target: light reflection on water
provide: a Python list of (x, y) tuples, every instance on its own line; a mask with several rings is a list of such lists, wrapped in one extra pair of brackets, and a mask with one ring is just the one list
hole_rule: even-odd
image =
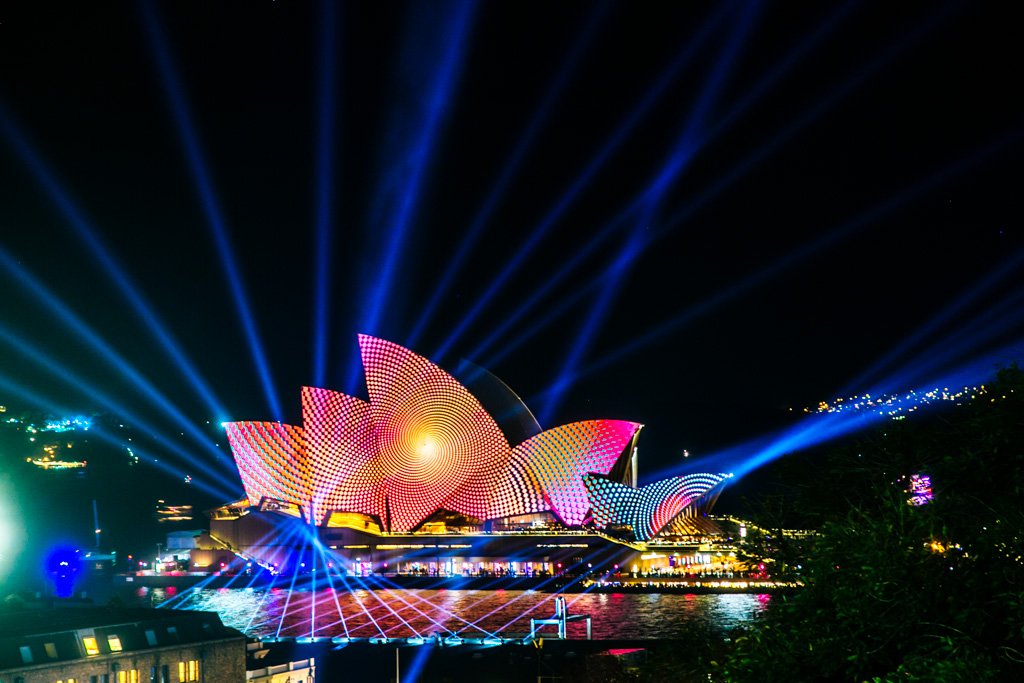
[[(508, 637), (530, 632), (530, 619), (553, 616), (555, 594), (530, 591), (426, 590), (388, 590), (316, 591), (314, 601), (309, 591), (293, 591), (289, 599), (287, 589), (205, 589), (191, 592), (183, 602), (173, 601), (171, 607), (218, 612), (224, 623), (254, 636), (303, 636), (396, 637), (456, 633), (466, 638), (498, 634)], [(698, 632), (722, 634), (764, 610), (770, 598), (766, 595), (744, 594), (722, 594), (706, 595), (587, 593), (566, 595), (570, 614), (591, 615), (594, 639), (639, 639), (682, 638)], [(569, 623), (569, 637), (580, 638), (586, 635), (583, 621)], [(154, 589), (151, 599), (158, 604), (161, 598)]]

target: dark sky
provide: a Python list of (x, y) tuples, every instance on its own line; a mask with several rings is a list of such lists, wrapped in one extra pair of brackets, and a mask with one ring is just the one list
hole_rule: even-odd
[[(198, 426), (208, 420), (274, 418), (250, 350), (211, 220), (219, 216), (285, 421), (299, 419), (299, 387), (317, 383), (317, 263), (326, 263), (323, 385), (347, 390), (359, 331), (407, 343), (446, 273), (453, 276), (411, 347), (449, 368), (466, 355), (496, 373), (540, 414), (545, 428), (581, 418), (614, 417), (646, 423), (640, 443), (642, 471), (671, 466), (685, 448), (697, 456), (793, 422), (788, 411), (834, 397), (887, 352), (939, 314), (1021, 249), (1021, 136), (1024, 124), (1020, 27), (1001, 3), (510, 3), (345, 3), (332, 10), (313, 2), (247, 0), (243, 2), (103, 3), (8, 2), (0, 13), (0, 246)], [(14, 384), (59, 404), (90, 409), (96, 402), (64, 381), (71, 371), (146, 417), (152, 430), (178, 434), (181, 429), (6, 268), (0, 279), (0, 321), (7, 333), (58, 361), (61, 380), (0, 339), (4, 403), (29, 403)], [(996, 308), (1005, 330), (963, 348), (964, 360), (1020, 332), (1020, 308), (997, 304), (1021, 292), (1020, 270), (1012, 270), (908, 351), (900, 362), (937, 353), (947, 334), (977, 329), (976, 317)], [(126, 283), (166, 327), (225, 409), (214, 416), (125, 296)], [(62, 212), (60, 201), (69, 203), (121, 270), (121, 285)], [(575, 348), (579, 359), (560, 399), (546, 410), (548, 394)], [(318, 257), (321, 187), (327, 192), (329, 248)], [(180, 97), (200, 161), (196, 167), (169, 92)], [(26, 155), (44, 163), (65, 197), (46, 190)], [(504, 271), (510, 274), (468, 325), (459, 324)], [(501, 324), (533, 298), (536, 305), (506, 330)], [(205, 175), (217, 209), (205, 210), (200, 175)]]

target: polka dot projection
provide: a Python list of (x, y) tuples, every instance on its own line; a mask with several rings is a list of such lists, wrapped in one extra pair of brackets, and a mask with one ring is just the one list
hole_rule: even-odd
[(699, 473), (657, 481), (642, 488), (633, 488), (594, 474), (586, 474), (583, 479), (591, 506), (594, 524), (600, 529), (611, 525), (632, 527), (636, 540), (645, 541), (650, 540), (690, 506), (731, 475)]
[(359, 340), (366, 377), (378, 453), (377, 463), (385, 491), (391, 503), (392, 528), (409, 529), (439, 508), (450, 509), (479, 518), (486, 518), (491, 494), (507, 467), (510, 447), (495, 421), (474, 396), (450, 375), (428, 360), (392, 342), (361, 335)]
[(263, 498), (294, 502), (306, 507), (311, 491), (311, 480), (305, 458), (304, 434), (301, 428), (274, 422), (235, 422), (225, 424), (226, 434), (238, 467), (240, 476), (250, 504), (258, 505)]
[(489, 511), (487, 517), (489, 519), (550, 511), (551, 505), (546, 502), (546, 497), (538, 479), (534, 474), (531, 464), (519, 450), (513, 450), (510, 456), (508, 469), (504, 477), (500, 479), (492, 493)]
[(546, 431), (512, 448), (493, 418), (464, 386), (432, 362), (392, 342), (361, 334), (359, 340), (370, 402), (327, 389), (311, 387), (302, 388), (303, 428), (259, 421), (228, 424), (228, 436), (249, 501), (254, 504), (267, 497), (299, 505), (313, 523), (323, 524), (332, 512), (352, 512), (375, 516), (393, 532), (411, 531), (441, 508), (483, 520), (550, 511), (568, 525), (580, 525), (590, 509), (582, 476), (590, 471), (606, 475), (627, 452), (641, 425), (619, 420), (597, 420), (574, 423)]
[(546, 498), (549, 508), (564, 524), (581, 525), (590, 506), (582, 477), (584, 473), (594, 472), (607, 475), (632, 441), (641, 425), (632, 422), (615, 420), (592, 420), (567, 424), (541, 433), (522, 443), (514, 449), (515, 458), (528, 463), (529, 471)]
[(369, 404), (357, 398), (338, 392), (320, 388), (304, 387), (301, 394), (304, 426), (307, 445), (307, 456), (314, 478), (312, 509), (314, 519), (323, 520), (333, 509), (375, 515), (383, 511), (383, 496), (375, 485), (377, 476), (372, 462), (377, 451)]

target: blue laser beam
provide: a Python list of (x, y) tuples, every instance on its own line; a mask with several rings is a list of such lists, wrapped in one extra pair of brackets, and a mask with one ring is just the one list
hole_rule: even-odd
[(140, 289), (128, 276), (126, 271), (107, 248), (80, 208), (30, 143), (0, 102), (0, 124), (9, 142), (40, 184), (49, 195), (60, 212), (102, 267), (104, 274), (111, 278), (118, 292), (125, 297), (137, 316), (144, 324), (185, 377), (213, 415), (221, 416), (226, 414), (219, 400), (169, 331), (142, 295)]
[(405, 348), (413, 348), (453, 280), (471, 251), (525, 157), (532, 148), (535, 139), (555, 102), (565, 89), (565, 85), (591, 41), (598, 27), (606, 17), (609, 3), (602, 3), (590, 16), (586, 24), (579, 32), (540, 104), (536, 107), (528, 125), (514, 147), (512, 155), (506, 163), (484, 202), (475, 216), (450, 261), (444, 270), (441, 279), (406, 340)]
[(1016, 274), (1024, 263), (1024, 249), (1020, 249), (1013, 256), (1007, 259), (997, 268), (991, 271), (986, 277), (963, 293), (941, 311), (892, 349), (884, 356), (864, 371), (840, 393), (844, 394), (852, 392), (856, 386), (863, 386), (874, 379), (917, 345), (950, 321), (967, 307), (978, 300), (1010, 275)]
[(316, 236), (314, 256), (313, 357), (314, 364), (313, 375), (316, 386), (322, 386), (325, 380), (329, 334), (328, 326), (330, 301), (330, 268), (331, 264), (334, 174), (334, 140), (336, 53), (336, 26), (337, 20), (334, 2), (326, 0), (318, 4), (321, 14), (319, 21), (320, 78), (318, 87), (319, 101), (317, 120), (317, 141), (315, 150), (316, 166)]
[(725, 2), (720, 9), (705, 20), (694, 36), (686, 44), (671, 64), (630, 113), (612, 136), (597, 153), (556, 203), (539, 222), (508, 261), (451, 332), (446, 340), (433, 355), (433, 359), (441, 359), (496, 294), (573, 202), (580, 193), (626, 140), (638, 124), (665, 92), (681, 71), (701, 48), (727, 14), (730, 4)]
[(417, 650), (412, 662), (406, 669), (403, 679), (403, 683), (416, 683), (419, 681), (423, 671), (430, 657), (434, 651), (432, 647), (426, 646), (420, 646)]
[[(346, 638), (350, 637), (347, 621), (344, 616), (337, 593), (332, 576), (331, 568), (333, 563), (328, 558), (328, 553), (324, 548), (322, 544), (318, 544), (317, 549), (320, 554), (322, 562), (326, 569), (327, 579), (337, 612)], [(335, 562), (339, 558), (332, 556)]]
[[(829, 413), (806, 418), (802, 423), (760, 446), (732, 449), (730, 460), (736, 464), (729, 467), (734, 474), (738, 478), (782, 456), (862, 431), (889, 419), (885, 410), (867, 412), (839, 413)], [(992, 357), (966, 364), (961, 368), (935, 377), (924, 386), (954, 386), (965, 381), (969, 382), (982, 381), (993, 376), (994, 372)], [(698, 461), (702, 463), (724, 461), (721, 457), (709, 456)], [(1022, 348), (1019, 344), (1007, 350), (1019, 358)], [(907, 394), (924, 395), (929, 390), (920, 389)]]
[(664, 194), (692, 158), (700, 144), (700, 137), (707, 117), (735, 61), (760, 9), (760, 2), (754, 2), (741, 10), (740, 19), (716, 61), (691, 109), (685, 125), (672, 153), (655, 180), (649, 187), (643, 202), (643, 207), (624, 246), (604, 275), (604, 284), (565, 358), (540, 412), (541, 422), (551, 423), (574, 373), (604, 320), (618, 290), (620, 282), (627, 274), (635, 258), (642, 252), (645, 240), (642, 233), (656, 212)]
[[(655, 237), (664, 235), (683, 222), (762, 161), (791, 137), (822, 115), (861, 83), (894, 59), (945, 19), (956, 5), (951, 4), (908, 36), (895, 43), (841, 86), (832, 90), (829, 95), (769, 141), (732, 168), (725, 177), (700, 195), (697, 199), (676, 212)], [(533, 307), (602, 243), (641, 205), (647, 189), (590, 240), (523, 304), (502, 321), (500, 335), (497, 330), (485, 339), (469, 356), (475, 358), (494, 343)], [(704, 138), (705, 146), (737, 118), (758, 98), (780, 79), (805, 55), (831, 33), (852, 8), (852, 2), (840, 8), (825, 24), (806, 39), (774, 68), (737, 104), (720, 121)], [(517, 336), (516, 346), (543, 327), (535, 324), (530, 326), (531, 335), (523, 334)], [(512, 350), (506, 347), (499, 353), (499, 357), (505, 356)], [(565, 304), (557, 307), (564, 312), (569, 306)], [(571, 299), (579, 300), (580, 289)], [(546, 319), (551, 320), (554, 316), (546, 315)]]
[(895, 377), (891, 375), (877, 382), (870, 393), (878, 393), (881, 386), (903, 385), (925, 381), (929, 373), (934, 373), (950, 365), (985, 353), (985, 349), (1019, 333), (1024, 321), (1024, 292), (1017, 291), (995, 302), (989, 302), (985, 309), (972, 319), (965, 320), (945, 337), (932, 340), (931, 346), (916, 356), (914, 360), (903, 366)]
[[(66, 410), (61, 406), (0, 373), (0, 389), (18, 396), (27, 402), (54, 414), (66, 414)], [(148, 454), (142, 449), (135, 446), (139, 453), (146, 456), (143, 461), (168, 474), (180, 479), (185, 473), (181, 470)], [(119, 448), (124, 447), (123, 439), (109, 433), (101, 427), (94, 425), (90, 431), (105, 442)], [(228, 492), (214, 487), (202, 480), (194, 480), (197, 486), (205, 492), (216, 497), (231, 497), (235, 492)]]
[(235, 259), (222, 209), (213, 187), (213, 183), (197, 132), (193, 125), (184, 90), (178, 77), (166, 39), (154, 6), (147, 2), (140, 2), (140, 10), (150, 46), (164, 85), (164, 89), (199, 197), (201, 205), (214, 238), (217, 250), (257, 373), (260, 378), (268, 405), (275, 420), (280, 421), (282, 415), (271, 373), (244, 288), (241, 274)]
[[(977, 166), (1013, 149), (1024, 140), (1024, 130), (1016, 130), (976, 150), (966, 158), (950, 164), (879, 203), (765, 267), (740, 280), (723, 290), (632, 339), (581, 370), (575, 378), (603, 369), (645, 346), (661, 338), (670, 331), (691, 323), (767, 280), (784, 272), (798, 263), (828, 248), (833, 248), (860, 229), (918, 198), (925, 192), (933, 189)], [(544, 399), (546, 390), (538, 397)]]
[(150, 382), (123, 358), (90, 327), (68, 308), (65, 304), (26, 269), (21, 266), (4, 248), (0, 246), (0, 265), (28, 293), (47, 308), (65, 325), (136, 388), (144, 397), (174, 420), (175, 424), (191, 436), (214, 456), (219, 457), (220, 453), (204, 434), (165, 396)]
[[(384, 188), (385, 195), (398, 194), (388, 203), (394, 206), (378, 243), (384, 248), (371, 290), (367, 293), (366, 309), (361, 328), (366, 333), (376, 335), (380, 318), (389, 294), (402, 253), (406, 235), (419, 201), (423, 178), (430, 163), (434, 147), (447, 111), (449, 99), (461, 72), (463, 54), (470, 30), (474, 7), (470, 2), (459, 2), (452, 5), (452, 13), (446, 18), (441, 45), (442, 53), (433, 75), (429, 92), (423, 103), (422, 119), (409, 149), (402, 157), (402, 167), (393, 173), (394, 181)], [(358, 354), (353, 354), (348, 385), (351, 392), (359, 375)], [(418, 24), (414, 33), (421, 37), (422, 29)], [(410, 54), (407, 61), (420, 61)]]

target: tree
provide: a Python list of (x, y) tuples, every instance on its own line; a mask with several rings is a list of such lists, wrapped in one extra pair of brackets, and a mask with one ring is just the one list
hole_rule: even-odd
[[(817, 507), (823, 522), (801, 564), (805, 588), (795, 594), (775, 598), (763, 617), (736, 635), (726, 656), (709, 666), (715, 681), (817, 680), (822, 681), (966, 681), (1018, 679), (1024, 672), (1024, 510), (1024, 373), (1015, 367), (1000, 372), (997, 381), (968, 404), (920, 421), (894, 422), (829, 456), (819, 488), (832, 485), (833, 497), (843, 503), (830, 511), (820, 507), (820, 498), (809, 497), (805, 504)], [(930, 476), (935, 498), (925, 504), (909, 505), (908, 477), (921, 472)], [(841, 482), (842, 495), (836, 495), (836, 482)]]

